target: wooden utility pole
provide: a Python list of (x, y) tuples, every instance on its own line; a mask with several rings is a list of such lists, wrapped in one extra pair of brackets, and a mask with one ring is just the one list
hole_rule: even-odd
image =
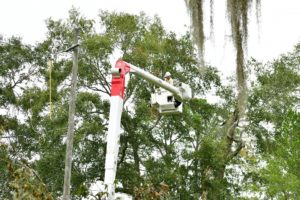
[(73, 50), (73, 63), (72, 72), (71, 87), (69, 103), (69, 109), (68, 128), (66, 144), (66, 149), (65, 168), (64, 181), (63, 196), (63, 200), (70, 200), (70, 189), (72, 165), (73, 146), (74, 130), (74, 119), (76, 104), (76, 93), (77, 83), (78, 61), (78, 29), (75, 29), (74, 45), (66, 50), (66, 52)]

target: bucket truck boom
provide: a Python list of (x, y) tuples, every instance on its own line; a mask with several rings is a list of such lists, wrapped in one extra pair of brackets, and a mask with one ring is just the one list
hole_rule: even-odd
[[(117, 60), (115, 67), (111, 69), (112, 79), (111, 93), (110, 102), (110, 109), (108, 130), (107, 139), (107, 146), (105, 166), (105, 175), (104, 182), (106, 190), (106, 194), (102, 199), (109, 200), (114, 200), (115, 184), (115, 179), (117, 167), (117, 163), (119, 147), (120, 131), (121, 117), (123, 106), (123, 102), (125, 94), (125, 76), (127, 73), (131, 73), (135, 74), (161, 88), (162, 88), (170, 93), (167, 93), (173, 95), (176, 100), (180, 102), (186, 101), (191, 98), (191, 89), (189, 85), (182, 83), (178, 88), (157, 77), (137, 67), (122, 60)], [(182, 112), (182, 104), (176, 107), (173, 101), (165, 100), (167, 101), (160, 101), (162, 95), (158, 93), (151, 95), (151, 104), (157, 108), (160, 113), (166, 112), (171, 113), (172, 110), (178, 110), (180, 107)], [(170, 99), (168, 95), (165, 95), (166, 98)], [(161, 108), (165, 105), (164, 109)]]

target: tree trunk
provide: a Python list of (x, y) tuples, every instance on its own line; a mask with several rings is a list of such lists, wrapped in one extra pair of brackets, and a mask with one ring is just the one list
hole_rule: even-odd
[(135, 169), (138, 175), (140, 176), (140, 159), (138, 153), (138, 145), (133, 144), (133, 149), (134, 163)]
[[(247, 93), (246, 80), (244, 58), (243, 41), (243, 37), (240, 28), (240, 24), (241, 23), (237, 22), (237, 27), (234, 34), (236, 36), (235, 40), (236, 54), (236, 68), (237, 86), (238, 92), (236, 109), (228, 119), (225, 125), (224, 132), (224, 137), (221, 139), (226, 141), (224, 147), (219, 147), (224, 149), (223, 160), (221, 165), (208, 167), (204, 171), (203, 178), (209, 186), (205, 187), (206, 186), (202, 187), (201, 192), (201, 199), (222, 199), (227, 198), (226, 188), (225, 171), (226, 167), (231, 160), (239, 153), (243, 146), (242, 138), (237, 139), (235, 134), (239, 123), (241, 119), (245, 117), (245, 113), (247, 104)], [(216, 183), (220, 184), (221, 188), (215, 186), (215, 182)], [(233, 147), (236, 142), (237, 146), (234, 150)]]

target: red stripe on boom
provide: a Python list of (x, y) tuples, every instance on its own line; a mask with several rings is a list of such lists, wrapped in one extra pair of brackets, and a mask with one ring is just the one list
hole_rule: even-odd
[(113, 75), (112, 79), (111, 96), (119, 96), (123, 99), (124, 99), (125, 89), (125, 77), (126, 73), (130, 72), (130, 65), (125, 62), (122, 60), (118, 60), (116, 63), (115, 68), (117, 68), (121, 69), (119, 76)]

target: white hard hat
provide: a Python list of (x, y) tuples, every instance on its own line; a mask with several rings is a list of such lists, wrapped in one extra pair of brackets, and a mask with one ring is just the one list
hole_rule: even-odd
[(171, 76), (171, 73), (170, 72), (166, 72), (164, 76), (164, 78)]

